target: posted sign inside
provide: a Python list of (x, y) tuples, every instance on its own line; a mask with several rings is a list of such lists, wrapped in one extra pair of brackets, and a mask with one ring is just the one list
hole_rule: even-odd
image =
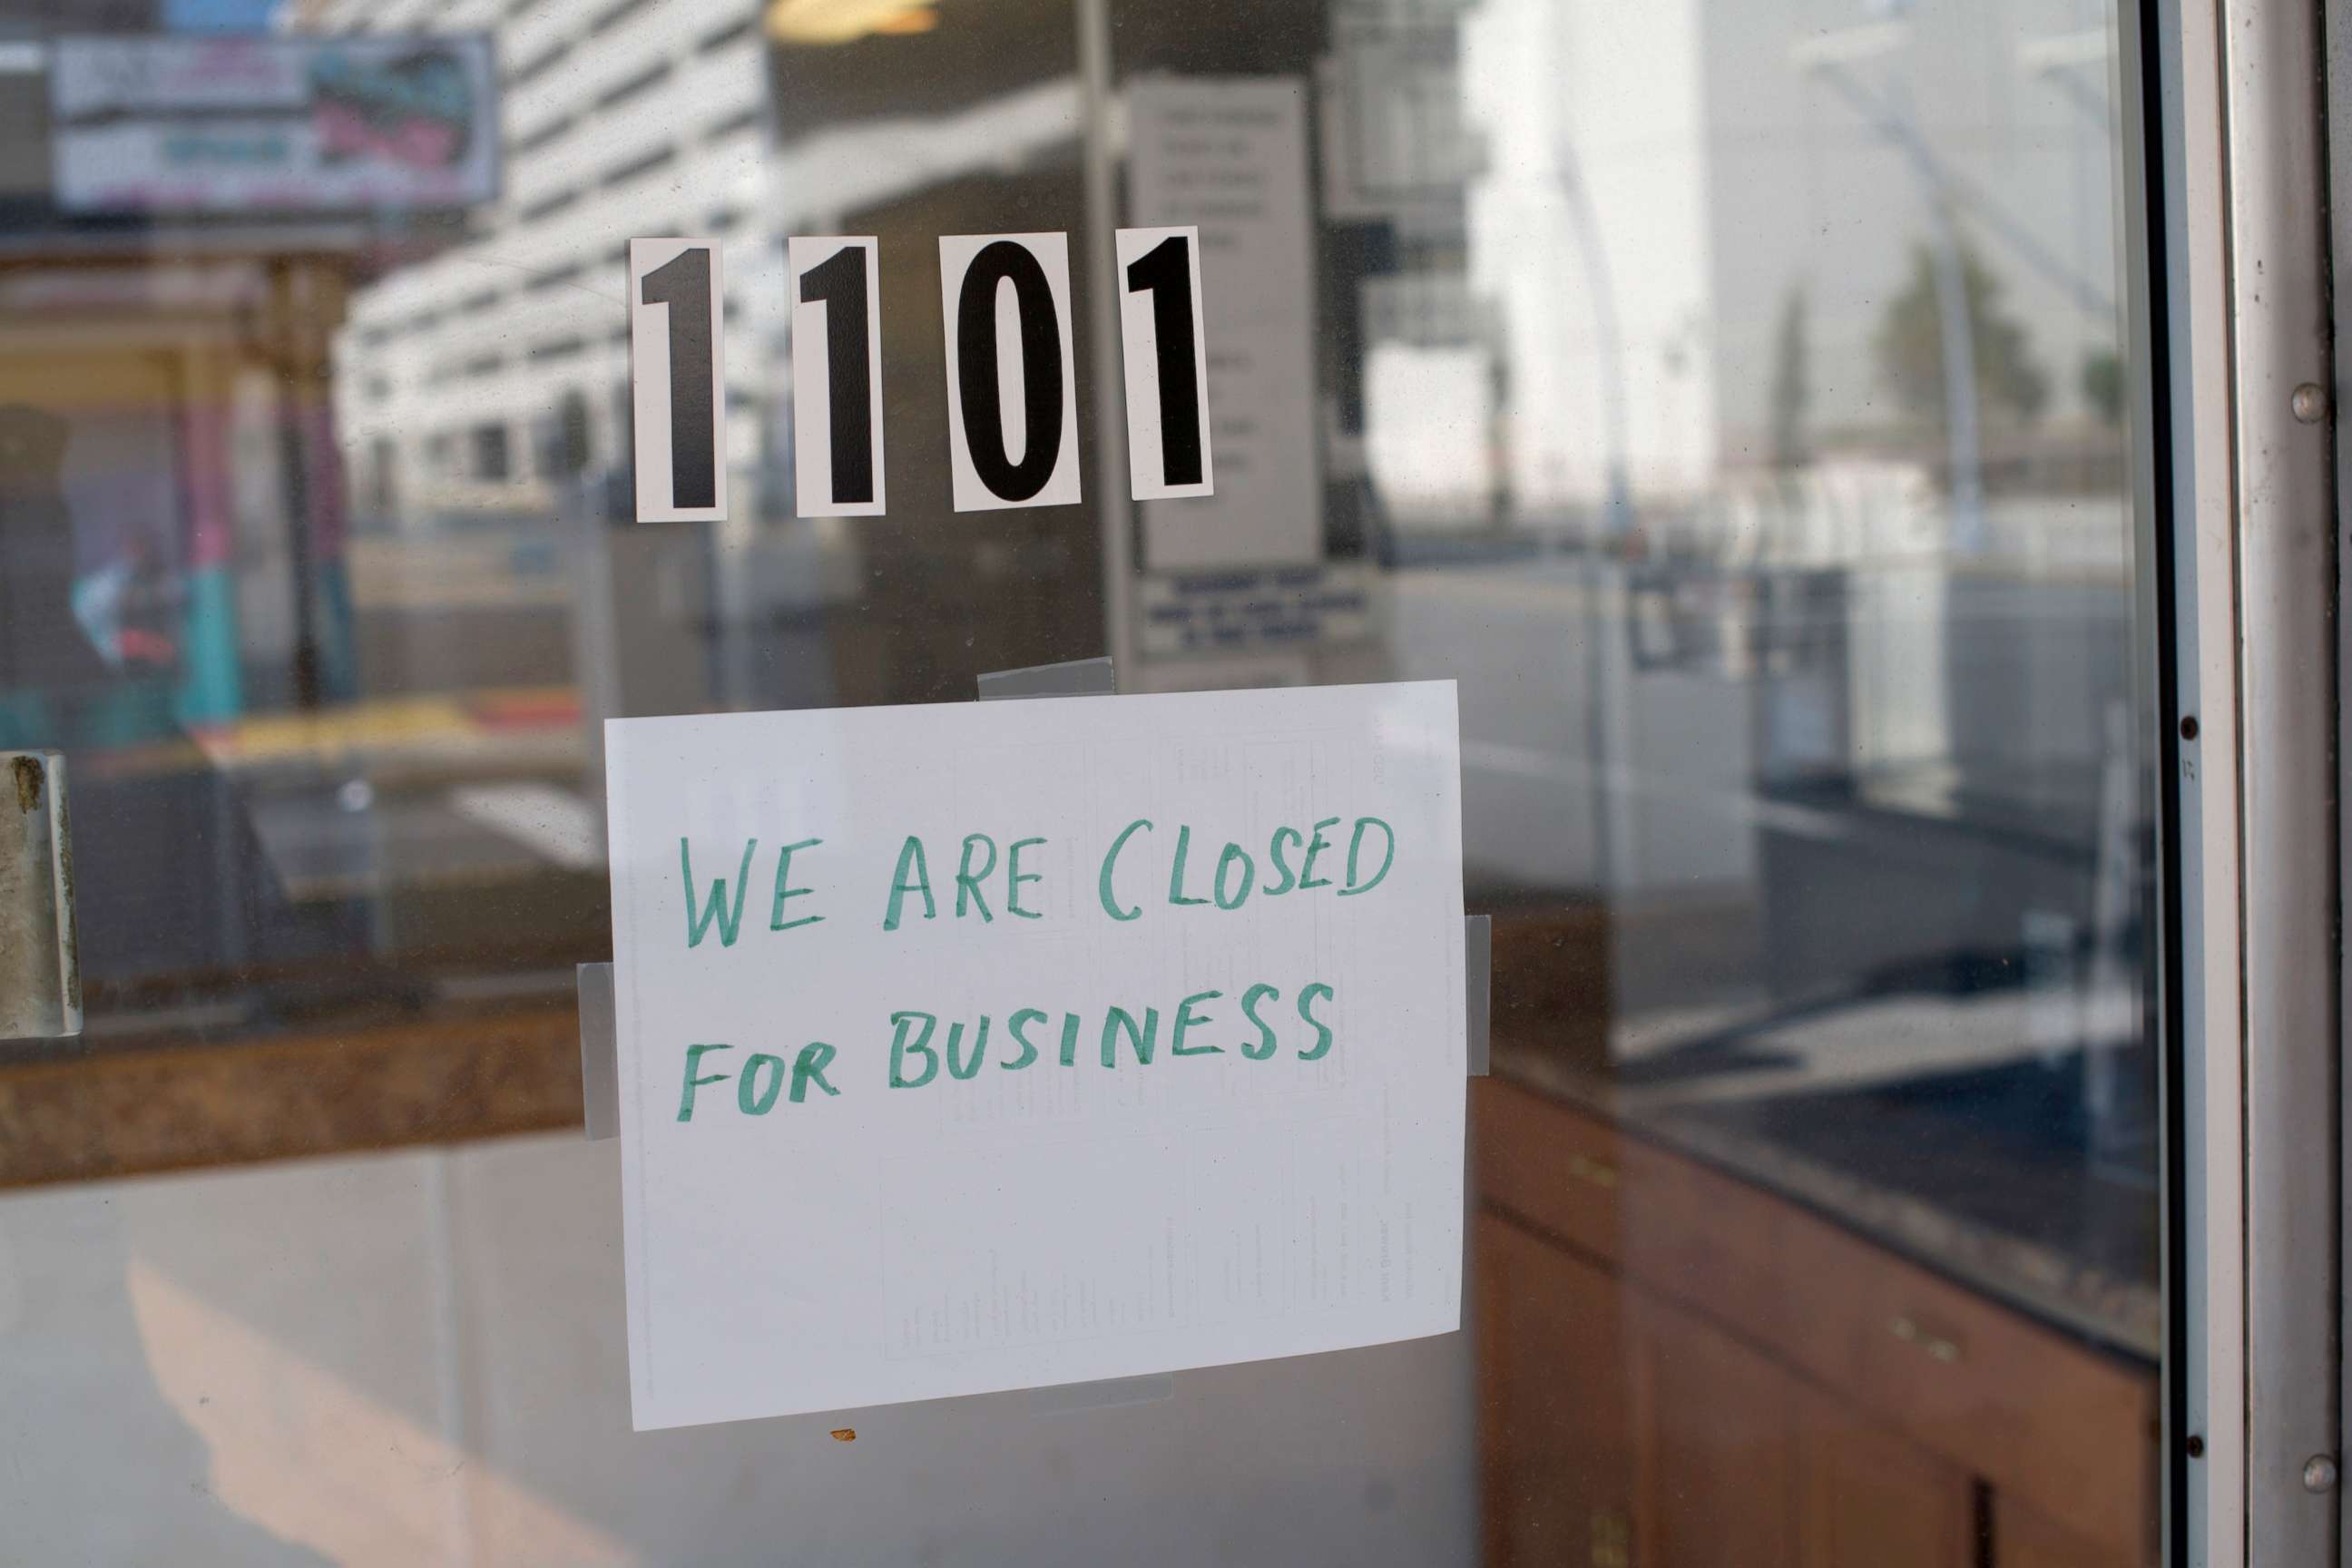
[(1436, 683), (614, 721), (607, 729), (627, 1300), (635, 1426), (643, 1429), (1103, 1379), (1378, 1343), (1454, 1330), (1459, 1321), (1465, 1061), (1458, 731), (1454, 684)]

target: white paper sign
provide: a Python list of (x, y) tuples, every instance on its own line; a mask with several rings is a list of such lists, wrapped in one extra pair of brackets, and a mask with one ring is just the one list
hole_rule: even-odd
[(709, 238), (640, 238), (630, 241), (628, 287), (636, 514), (638, 521), (724, 521), (727, 509), (722, 258), (719, 242)]
[(1452, 682), (611, 721), (607, 737), (628, 1326), (635, 1426), (644, 1429), (1134, 1375), (1365, 1345), (1451, 1331), (1459, 1325), (1465, 1063), (1457, 701)]
[(1304, 79), (1291, 77), (1216, 78), (1145, 77), (1129, 86), (1129, 207), (1136, 216), (1158, 223), (1199, 226), (1202, 293), (1212, 310), (1203, 321), (1215, 446), (1223, 471), (1213, 500), (1145, 505), (1142, 526), (1144, 564), (1151, 572), (1311, 563), (1323, 558), (1323, 501), (1314, 339), (1318, 321)]
[(792, 292), (791, 307), (796, 511), (802, 518), (884, 515), (885, 502), (877, 240), (871, 237), (792, 237), (788, 241)]
[(958, 511), (1076, 503), (1080, 496), (1076, 374), (1066, 234), (1035, 233), (940, 237), (953, 506)]

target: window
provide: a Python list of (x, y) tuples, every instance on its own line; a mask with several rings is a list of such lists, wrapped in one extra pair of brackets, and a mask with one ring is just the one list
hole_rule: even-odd
[(666, 61), (635, 74), (613, 85), (598, 94), (594, 101), (597, 110), (614, 109), (648, 91), (668, 79), (672, 68)]
[(552, 45), (512, 69), (508, 78), (509, 87), (519, 89), (530, 85), (570, 56), (572, 47), (569, 39)]
[[(2308, 327), (2329, 304), (2289, 262), (2326, 249), (2247, 206), (2265, 190), (2319, 222), (2317, 110), (2327, 56), (2255, 74), (2269, 30), (2326, 18), (2258, 0), (2233, 8), (2226, 124), (2167, 74), (2225, 57), (2186, 5), (1316, 0), (1203, 8), (1144, 0), (277, 6), (267, 43), (173, 30), (215, 1), (131, 18), (167, 70), (65, 69), (77, 43), (51, 5), (52, 110), (0, 267), (0, 746), (68, 755), (86, 1033), (0, 1044), (0, 1406), (61, 1413), (0, 1442), (0, 1556), (63, 1561), (1114, 1563), (2148, 1564), (2187, 1508), (2185, 1304), (2187, 1065), (2259, 1067), (2252, 1038), (2194, 1036), (2256, 969), (2197, 963), (2284, 918), (2180, 884), (2263, 838), (2266, 738), (2327, 736), (2333, 709), (2262, 720), (2233, 706), (2267, 669), (2326, 679), (2324, 626), (2263, 665), (2279, 597), (2230, 599), (2327, 496), (2301, 487), (2329, 419), (2269, 430), (2244, 388), (2343, 379), (2268, 342), (2253, 281)], [(583, 1141), (579, 967), (613, 958), (606, 720), (965, 702), (988, 675), (1105, 656), (1123, 695), (1451, 681), (1458, 701), (1465, 991), (1491, 1004), (1463, 1194), (1462, 1249), (1354, 1227), (1215, 1239), (1147, 1226), (1150, 1301), (999, 1270), (949, 1289), (878, 1216), (870, 1259), (941, 1339), (1167, 1309), (1234, 1328), (1349, 1307), (1349, 1279), (1460, 1271), (1462, 1333), (1099, 1388), (636, 1436), (617, 1152)], [(1076, 504), (957, 511), (949, 372), (942, 237), (1066, 236)], [(625, 247), (663, 233), (723, 239), (724, 524), (637, 522)], [(789, 239), (876, 236), (875, 275), (836, 273), (876, 323), (808, 353), (879, 402), (885, 514), (803, 518)], [(1128, 374), (1126, 325), (1185, 321), (1114, 231), (1172, 224), (1199, 268), (1207, 495), (1133, 501), (1128, 404), (1183, 379)], [(1066, 1224), (1065, 1128), (1012, 1092), (940, 1130), (981, 1200)], [(1165, 843), (1202, 769), (1249, 765), (1290, 806), (1341, 789), (1258, 734), (1150, 770)], [(792, 1258), (739, 1322), (782, 1337), (838, 1259)], [(793, 1193), (712, 1194), (711, 1231), (755, 1250)], [(364, 18), (409, 42), (378, 72), (303, 53)], [(1185, 1142), (1183, 1090), (1128, 1076), (1139, 1136)], [(844, 1148), (845, 1185), (886, 1215), (899, 1150)], [(1387, 1167), (1335, 1132), (1285, 1157), (1370, 1185)], [(2285, 491), (2189, 472), (2210, 451), (2275, 456)], [(938, 765), (973, 781), (1087, 761), (962, 752)], [(449, 202), (446, 171), (484, 155), (507, 194)], [(2225, 1399), (2200, 1462), (2252, 1473)], [(326, 163), (279, 163), (268, 126), (327, 135)], [(1008, 1126), (1051, 1181), (1016, 1179), (988, 1152)], [(1000, 397), (1005, 458), (1048, 405)], [(442, 68), (488, 31), (505, 79)], [(887, 1084), (888, 1034), (839, 1050)], [(1047, 1376), (1044, 1328), (999, 1381)], [(763, 1027), (801, 1028), (786, 973)], [(2325, 811), (2294, 842), (2331, 866)], [(1360, 1092), (1340, 1065), (1300, 1096)]]
[(576, 189), (566, 189), (551, 194), (522, 207), (518, 215), (519, 221), (524, 224), (536, 223), (563, 211), (571, 206), (577, 201), (579, 194)]
[(504, 481), (510, 477), (509, 465), (509, 432), (504, 425), (477, 426), (469, 434), (473, 477), (483, 481)]

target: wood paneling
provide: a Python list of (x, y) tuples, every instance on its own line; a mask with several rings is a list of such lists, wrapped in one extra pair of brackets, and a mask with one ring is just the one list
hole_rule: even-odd
[(1795, 1381), (1768, 1359), (1661, 1300), (1643, 1294), (1629, 1307), (1635, 1363), (1635, 1408), (1640, 1478), (1634, 1531), (1635, 1561), (1647, 1568), (1797, 1568), (1800, 1540), (1800, 1480)]
[(1471, 1088), (1475, 1195), (1569, 1241), (1596, 1258), (1614, 1262), (1618, 1254), (1619, 1189), (1622, 1182), (1617, 1133), (1595, 1119), (1580, 1115), (1517, 1085), (1491, 1078), (1475, 1080)]
[(2015, 1498), (1996, 1495), (1994, 1505), (1995, 1560), (2000, 1568), (2153, 1568), (2157, 1552), (2152, 1542), (2135, 1555), (2120, 1554), (2087, 1542), (2049, 1521)]
[(2153, 1513), (2156, 1394), (2152, 1378), (2032, 1322), (2009, 1310), (1793, 1211), (1780, 1227), (1789, 1336), (1784, 1347), (1795, 1363), (1890, 1421), (1927, 1447), (1963, 1465), (2104, 1551), (2130, 1562), (2147, 1554)]
[[(1769, 1193), (1513, 1084), (1486, 1081), (1474, 1090), (1479, 1195), (1491, 1209), (1481, 1229), (1490, 1284), (1513, 1299), (1480, 1304), (1496, 1352), (1484, 1371), (1490, 1411), (1522, 1412), (1488, 1428), (1492, 1462), (1522, 1467), (1499, 1479), (1511, 1523), (1496, 1526), (1496, 1562), (1524, 1562), (1570, 1531), (1539, 1493), (1572, 1449), (1580, 1473), (1607, 1474), (1609, 1458), (1593, 1446), (1622, 1425), (1613, 1405), (1590, 1431), (1567, 1429), (1567, 1410), (1512, 1384), (1526, 1376), (1568, 1390), (1623, 1363), (1635, 1485), (1630, 1562), (1652, 1568), (1721, 1563), (1845, 1568), (1887, 1563), (1967, 1568), (1981, 1560), (1979, 1491), (1995, 1502), (1997, 1562), (2033, 1568), (2123, 1568), (2154, 1560), (2156, 1377), (1874, 1246)], [(1583, 1563), (1585, 1555), (1538, 1552), (1535, 1561)], [(1557, 1309), (1528, 1299), (1538, 1289), (1556, 1292)], [(1591, 1368), (1562, 1364), (1570, 1353), (1591, 1356)], [(1580, 1494), (1559, 1506), (1590, 1512)]]
[(1475, 1223), (1486, 1562), (1495, 1568), (1551, 1568), (1564, 1564), (1628, 1568), (1621, 1559), (1633, 1499), (1633, 1433), (1618, 1280), (1497, 1215), (1483, 1214)]
[(1799, 1391), (1801, 1563), (1804, 1568), (1969, 1568), (1977, 1561), (1975, 1481), (1968, 1472), (1864, 1418), (1844, 1403), (1805, 1386)]

